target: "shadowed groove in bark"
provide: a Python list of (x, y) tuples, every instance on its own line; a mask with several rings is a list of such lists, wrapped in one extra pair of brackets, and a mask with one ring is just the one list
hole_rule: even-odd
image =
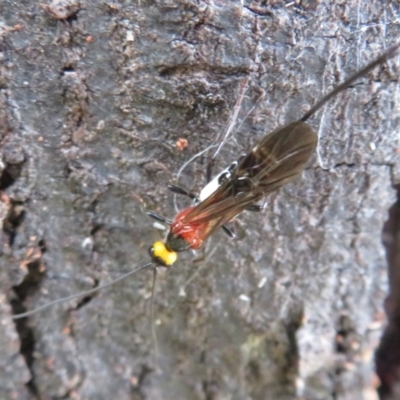
[[(14, 292), (16, 295), (10, 302), (14, 315), (20, 313), (27, 311), (24, 302), (27, 297), (37, 291), (44, 276), (43, 272), (41, 272), (41, 260), (37, 259), (27, 265), (28, 273), (20, 285), (14, 287)], [(32, 376), (31, 380), (26, 385), (28, 390), (35, 398), (39, 398), (38, 389), (35, 382), (35, 375), (32, 367), (34, 362), (35, 340), (34, 331), (28, 322), (28, 318), (22, 318), (15, 321), (16, 331), (20, 340), (20, 353), (24, 358)]]
[(18, 163), (20, 164), (7, 164), (5, 168), (2, 172), (0, 176), (0, 191), (3, 191), (12, 186), (19, 177), (21, 173), (23, 165), (23, 163)]
[(16, 236), (18, 227), (20, 226), (24, 218), (25, 214), (24, 206), (22, 202), (15, 201), (11, 201), (11, 206), (6, 217), (3, 222), (3, 232), (7, 235), (8, 243), (11, 247), (13, 245), (15, 237)]
[[(15, 295), (10, 302), (14, 314), (21, 313), (27, 311), (24, 302), (27, 297), (37, 292), (44, 277), (41, 258), (37, 258), (26, 265), (28, 272), (23, 281), (18, 285), (13, 288)], [(32, 376), (31, 380), (26, 385), (27, 389), (35, 398), (39, 398), (38, 390), (35, 381), (34, 371), (32, 367), (34, 360), (35, 342), (34, 331), (30, 326), (26, 317), (15, 321), (16, 331), (20, 340), (20, 353), (24, 358)], [(9, 246), (12, 246), (19, 226), (23, 223), (25, 213), (22, 202), (13, 201), (9, 213), (4, 221), (3, 230), (8, 237)], [(11, 173), (7, 172), (5, 178), (4, 171), (0, 179), (1, 183), (11, 186), (19, 176), (20, 170), (13, 168)], [(46, 250), (45, 240), (41, 240), (37, 243), (42, 255)]]
[(388, 325), (384, 333), (379, 347), (376, 353), (376, 366), (378, 375), (381, 381), (381, 385), (379, 389), (379, 393), (382, 400), (391, 400), (398, 399), (400, 395), (400, 345), (399, 341), (400, 331), (400, 229), (400, 184), (395, 187), (397, 191), (397, 202), (390, 208), (388, 219), (385, 224), (383, 231), (383, 243), (386, 249), (388, 265), (388, 271), (390, 291), (386, 301), (385, 307), (388, 319)]

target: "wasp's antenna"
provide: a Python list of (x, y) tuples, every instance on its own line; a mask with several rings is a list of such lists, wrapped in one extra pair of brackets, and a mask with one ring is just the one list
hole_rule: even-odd
[(158, 347), (158, 343), (156, 331), (155, 327), (154, 312), (154, 300), (156, 284), (157, 272), (157, 268), (156, 266), (153, 270), (153, 277), (151, 293), (150, 310), (150, 314), (151, 330), (152, 338), (154, 345), (154, 359), (153, 363), (156, 370), (158, 369), (158, 356), (159, 352)]
[(400, 43), (398, 43), (392, 47), (376, 59), (356, 73), (334, 89), (319, 101), (307, 112), (304, 115), (299, 121), (303, 121), (304, 122), (308, 119), (326, 103), (340, 92), (345, 89), (349, 86), (356, 80), (360, 77), (366, 74), (385, 61), (390, 59), (398, 54), (399, 52)]
[(33, 310), (18, 314), (13, 315), (12, 318), (13, 320), (27, 317), (58, 303), (89, 295), (108, 287), (118, 282), (139, 271), (147, 268), (155, 264), (150, 262), (129, 272), (114, 280), (108, 283), (86, 291), (73, 295), (62, 298), (52, 301), (37, 308)]
[(208, 164), (207, 169), (207, 182), (211, 181), (212, 172), (215, 162), (216, 158), (218, 155), (221, 149), (231, 134), (236, 123), (237, 119), (241, 106), (247, 88), (248, 82), (248, 78), (245, 78), (241, 84), (240, 89), (239, 95), (235, 105), (233, 113), (230, 117), (228, 127), (223, 138), (222, 139), (215, 152)]
[(213, 156), (211, 160), (215, 163), (215, 159), (223, 145), (229, 137), (236, 122), (237, 118), (244, 96), (247, 86), (248, 82), (248, 78), (245, 78), (242, 82), (240, 86), (240, 90), (239, 94), (238, 99), (235, 105), (233, 115), (229, 119), (228, 127), (225, 134), (223, 139), (222, 139), (220, 144), (217, 143), (220, 139), (220, 134), (211, 145), (197, 153), (182, 165), (177, 174), (176, 179), (178, 180), (180, 176), (183, 171), (189, 164), (202, 155), (207, 152), (212, 148), (217, 147), (217, 149)]

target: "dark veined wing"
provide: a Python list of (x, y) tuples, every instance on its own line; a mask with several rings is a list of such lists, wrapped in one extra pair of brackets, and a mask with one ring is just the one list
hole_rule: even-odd
[(240, 160), (230, 179), (224, 183), (213, 193), (198, 205), (182, 219), (182, 224), (202, 223), (209, 222), (209, 226), (203, 238), (204, 240), (215, 231), (249, 206), (255, 203), (269, 193), (294, 180), (302, 173), (315, 149), (318, 141), (318, 137), (308, 124), (301, 121), (297, 121), (276, 130), (265, 136), (254, 146), (252, 150)]

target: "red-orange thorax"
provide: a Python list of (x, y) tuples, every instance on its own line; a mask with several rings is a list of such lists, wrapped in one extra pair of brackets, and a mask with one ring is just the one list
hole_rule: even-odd
[[(205, 235), (207, 231), (210, 221), (200, 223), (196, 223), (185, 221), (184, 220), (188, 213), (192, 211), (195, 207), (188, 207), (180, 213), (177, 216), (174, 221), (171, 225), (170, 231), (170, 235), (183, 237), (182, 238), (186, 241), (190, 248), (195, 249), (199, 248), (203, 243)], [(175, 251), (179, 251), (177, 248)]]

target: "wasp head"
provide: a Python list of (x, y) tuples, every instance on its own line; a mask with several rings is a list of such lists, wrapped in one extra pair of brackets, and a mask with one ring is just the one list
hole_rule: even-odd
[(160, 241), (156, 241), (149, 249), (149, 253), (151, 258), (153, 262), (160, 266), (169, 267), (175, 263), (177, 259), (177, 253), (168, 249), (164, 243)]

